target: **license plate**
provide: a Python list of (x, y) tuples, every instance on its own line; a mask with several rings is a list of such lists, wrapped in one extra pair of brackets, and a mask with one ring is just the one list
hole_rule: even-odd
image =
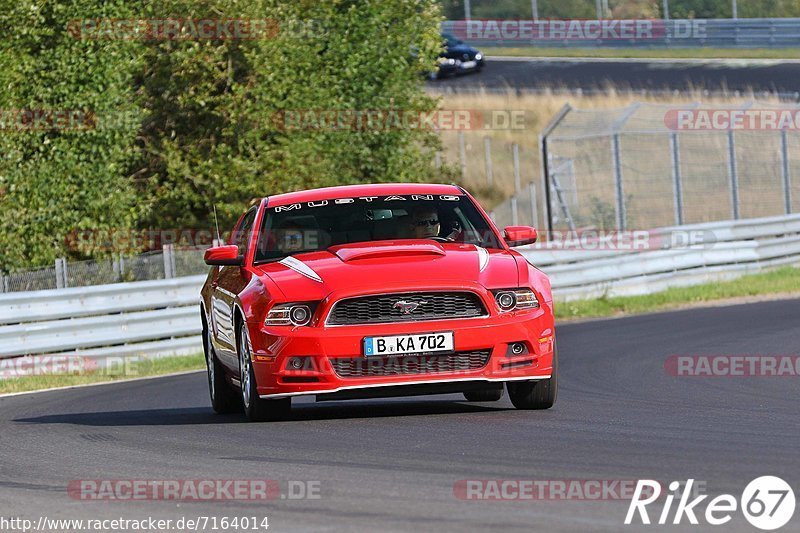
[(461, 68), (466, 69), (474, 68), (477, 66), (477, 62), (472, 60), (470, 61), (462, 62), (461, 64)]
[(452, 352), (454, 348), (453, 332), (434, 333), (373, 337), (365, 337), (364, 342), (364, 352), (365, 356), (405, 355), (410, 354), (424, 354), (434, 352)]

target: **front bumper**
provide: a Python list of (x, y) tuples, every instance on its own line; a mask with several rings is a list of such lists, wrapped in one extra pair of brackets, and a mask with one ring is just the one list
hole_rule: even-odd
[(483, 67), (484, 62), (483, 58), (479, 60), (473, 59), (469, 60), (457, 62), (457, 70), (460, 72), (468, 72), (472, 71), (479, 70)]
[[(291, 327), (270, 327), (248, 322), (252, 345), (253, 363), (259, 395), (263, 398), (276, 398), (300, 395), (321, 395), (353, 390), (408, 385), (463, 382), (472, 386), (475, 382), (501, 382), (505, 381), (547, 379), (551, 376), (554, 338), (552, 306), (551, 302), (541, 302), (541, 308), (476, 318), (347, 326)], [(354, 377), (343, 377), (338, 374), (332, 361), (338, 358), (363, 358), (363, 339), (368, 336), (377, 336), (435, 332), (452, 331), (454, 335), (454, 349), (456, 353), (489, 350), (488, 362), (480, 368), (464, 370), (424, 373), (404, 373), (392, 375), (369, 375)], [(287, 361), (293, 357), (306, 357), (313, 363), (295, 371), (287, 367)], [(524, 343), (526, 350), (522, 355), (510, 355), (509, 345), (513, 343)], [(399, 356), (393, 361), (402, 367), (404, 358), (415, 358), (421, 356)]]

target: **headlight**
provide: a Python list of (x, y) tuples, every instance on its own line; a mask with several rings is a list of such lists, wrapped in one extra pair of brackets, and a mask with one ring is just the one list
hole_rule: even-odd
[(273, 307), (268, 313), (263, 324), (270, 326), (304, 326), (310, 323), (313, 312), (312, 305), (301, 303), (290, 303), (288, 304), (279, 304)]
[(529, 289), (505, 289), (493, 291), (495, 300), (501, 312), (506, 312), (523, 309), (534, 309), (539, 307), (539, 302), (534, 292)]
[(475, 60), (478, 61), (480, 61), (482, 58), (483, 57), (481, 53), (477, 53), (475, 56)]

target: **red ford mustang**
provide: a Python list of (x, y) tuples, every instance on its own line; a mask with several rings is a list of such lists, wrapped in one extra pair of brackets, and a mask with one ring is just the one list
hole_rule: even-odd
[(208, 249), (204, 260), (212, 267), (202, 290), (201, 314), (211, 400), (216, 413), (242, 409), (251, 420), (279, 419), (289, 414), (292, 396), (316, 395), (317, 400), (366, 398), (459, 392), (470, 401), (500, 400), (504, 383), (514, 406), (523, 409), (547, 409), (556, 402), (557, 370), (551, 288), (548, 278), (511, 248), (536, 241), (535, 229), (516, 225), (500, 233), (480, 206), (464, 189), (452, 185), (386, 184), (335, 187), (277, 195), (263, 199), (242, 215), (232, 233), (231, 244)]

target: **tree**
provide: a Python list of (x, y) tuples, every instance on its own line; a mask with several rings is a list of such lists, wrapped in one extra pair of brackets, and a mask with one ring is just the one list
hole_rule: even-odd
[[(205, 225), (214, 202), (226, 226), (232, 222), (251, 198), (296, 189), (358, 182), (431, 180), (435, 173), (431, 161), (440, 141), (433, 131), (408, 129), (373, 130), (360, 128), (335, 130), (310, 124), (298, 129), (286, 127), (286, 112), (306, 117), (326, 111), (376, 110), (421, 113), (433, 111), (438, 103), (422, 91), (423, 72), (431, 70), (440, 48), (438, 3), (427, 0), (339, 1), (329, 2), (213, 2), (218, 13), (247, 19), (270, 18), (277, 31), (268, 38), (243, 41), (161, 42), (150, 47), (141, 86), (146, 108), (153, 112), (143, 130), (143, 166), (135, 173), (142, 177), (150, 207), (148, 222), (158, 227)], [(181, 10), (191, 16), (206, 16), (208, 6), (186, 1)]]
[(123, 0), (104, 2), (101, 9), (94, 0), (75, 0), (67, 4), (26, 0), (4, 0), (0, 15), (0, 23), (4, 36), (0, 43), (0, 108), (4, 118), (0, 138), (0, 251), (0, 270), (52, 263), (55, 258), (70, 253), (79, 256), (98, 251), (91, 246), (78, 251), (69, 246), (70, 235), (75, 231), (105, 229), (126, 230), (133, 222), (135, 198), (127, 176), (128, 165), (135, 156), (133, 145), (142, 110), (134, 103), (132, 87), (133, 73), (139, 68), (139, 43), (80, 40), (68, 31), (69, 22), (89, 14), (124, 16), (130, 12)]
[[(230, 225), (252, 198), (300, 188), (370, 181), (423, 181), (449, 177), (433, 168), (433, 152), (440, 147), (435, 131), (403, 127), (289, 128), (281, 120), (287, 112), (338, 111), (372, 111), (410, 115), (435, 111), (438, 102), (423, 92), (423, 73), (433, 70), (440, 48), (440, 5), (433, 0), (352, 0), (312, 1), (176, 0), (154, 4), (143, 0), (74, 0), (68, 4), (30, 0), (1, 0), (0, 25), (7, 37), (0, 44), (0, 120), (19, 116), (13, 110), (73, 111), (86, 120), (73, 129), (53, 123), (39, 128), (22, 127), (12, 119), (0, 136), (0, 210), (0, 270), (51, 264), (58, 256), (88, 257), (123, 249), (90, 240), (75, 248), (71, 234), (100, 230), (210, 228), (212, 205), (216, 205), (222, 225)], [(171, 38), (158, 34), (120, 36), (119, 21), (134, 26), (154, 21), (190, 24), (196, 19), (235, 20), (247, 25), (266, 22), (269, 32), (255, 39), (224, 36)]]

